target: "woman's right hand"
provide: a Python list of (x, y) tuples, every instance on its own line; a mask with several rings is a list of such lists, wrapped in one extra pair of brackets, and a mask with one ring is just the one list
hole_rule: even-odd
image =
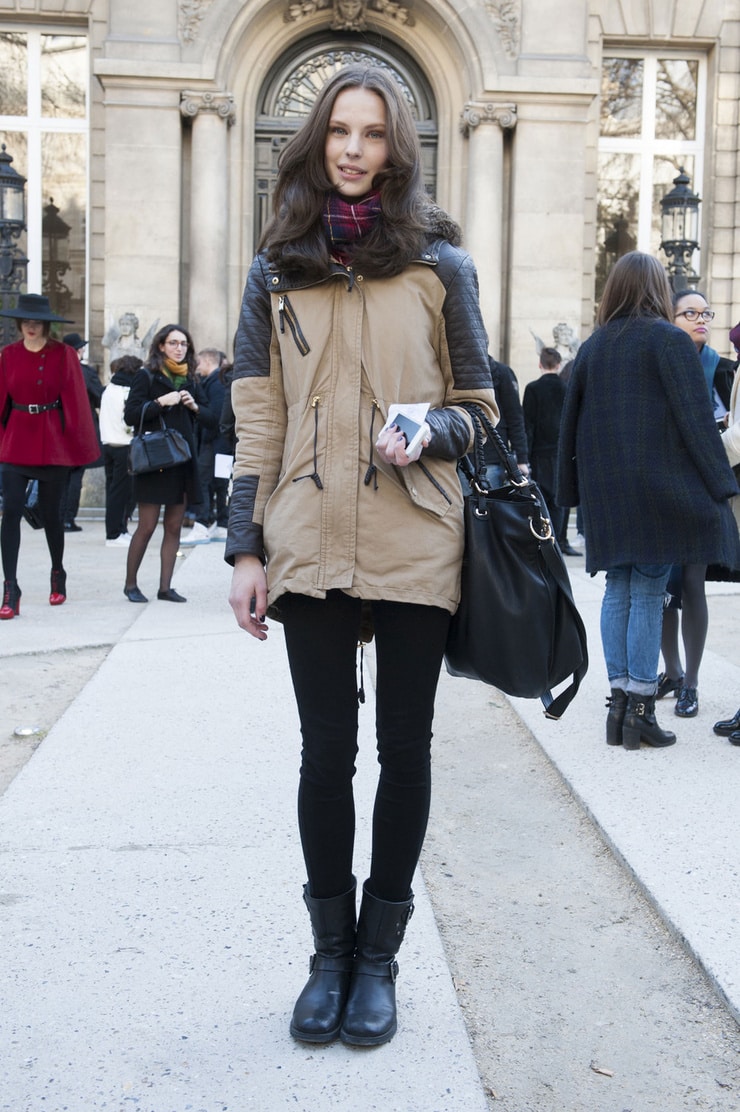
[(171, 407), (180, 404), (181, 399), (179, 391), (174, 390), (163, 395), (160, 395), (156, 400), (161, 407)]
[(252, 636), (259, 640), (266, 640), (268, 627), (265, 623), (265, 615), (267, 607), (267, 580), (265, 570), (260, 558), (246, 554), (236, 555), (229, 597), (229, 602), (234, 612), (238, 625)]

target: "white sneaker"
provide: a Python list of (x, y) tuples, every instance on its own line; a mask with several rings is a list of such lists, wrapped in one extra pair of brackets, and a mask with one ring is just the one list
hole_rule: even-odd
[(131, 540), (131, 535), (127, 533), (121, 533), (118, 537), (111, 539), (106, 539), (106, 547), (128, 547)]
[(214, 525), (209, 528), (209, 533), (212, 540), (225, 541), (228, 535), (228, 531), (226, 527)]
[(196, 521), (191, 529), (182, 537), (180, 542), (181, 546), (186, 546), (209, 543), (211, 539), (208, 529), (206, 526)]

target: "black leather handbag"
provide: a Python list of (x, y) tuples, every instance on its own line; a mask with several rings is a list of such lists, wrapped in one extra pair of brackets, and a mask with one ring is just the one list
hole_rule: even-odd
[[(541, 699), (548, 718), (559, 719), (575, 696), (588, 667), (586, 630), (574, 602), (567, 570), (551, 528), (544, 499), (536, 483), (523, 476), (498, 433), (478, 406), (466, 406), (475, 424), (474, 469), (466, 457), (459, 464), (471, 487), (464, 499), (465, 538), (460, 605), (452, 620), (445, 654), (445, 666), (451, 675), (476, 679), (492, 685), (510, 696)], [(505, 471), (506, 484), (493, 490), (486, 480), (482, 431), (497, 450)], [(553, 698), (552, 690), (570, 677), (569, 686)]]
[(180, 432), (166, 426), (162, 416), (159, 416), (160, 429), (143, 432), (143, 408), (138, 431), (133, 437), (129, 445), (128, 460), (128, 472), (132, 475), (161, 471), (185, 463), (191, 459), (191, 451), (188, 442)]

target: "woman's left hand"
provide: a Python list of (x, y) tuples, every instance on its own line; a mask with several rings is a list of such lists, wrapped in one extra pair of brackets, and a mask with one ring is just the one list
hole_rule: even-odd
[(188, 390), (180, 390), (180, 401), (189, 409), (195, 413), (197, 413), (200, 408)]
[(382, 431), (377, 440), (375, 447), (381, 459), (386, 463), (396, 466), (404, 467), (417, 460), (420, 456), (423, 448), (428, 446), (430, 440), (426, 439), (419, 444), (411, 456), (406, 453), (406, 436), (394, 426)]

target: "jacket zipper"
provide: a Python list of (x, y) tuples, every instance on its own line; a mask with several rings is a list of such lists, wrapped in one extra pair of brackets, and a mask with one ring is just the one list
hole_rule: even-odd
[(311, 479), (319, 490), (323, 490), (323, 484), (317, 469), (318, 418), (318, 410), (321, 399), (319, 395), (312, 396), (310, 404), (314, 411), (314, 431), (313, 454), (313, 472), (309, 474), (296, 477), (292, 480), (294, 483), (307, 478)]
[(294, 340), (298, 349), (303, 356), (307, 355), (310, 350), (310, 346), (302, 332), (294, 310), (287, 295), (279, 295), (278, 304), (278, 310), (280, 330), (281, 334), (285, 334), (285, 321), (287, 320), (288, 325)]

